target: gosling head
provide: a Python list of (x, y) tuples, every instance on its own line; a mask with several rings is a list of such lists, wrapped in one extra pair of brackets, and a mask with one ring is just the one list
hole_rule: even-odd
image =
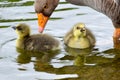
[(73, 30), (73, 35), (76, 37), (85, 37), (86, 35), (86, 31), (85, 24), (83, 23), (78, 23), (74, 25)]
[(30, 34), (30, 29), (28, 25), (24, 23), (21, 23), (13, 27), (11, 28), (13, 28), (20, 38), (27, 36), (31, 35)]

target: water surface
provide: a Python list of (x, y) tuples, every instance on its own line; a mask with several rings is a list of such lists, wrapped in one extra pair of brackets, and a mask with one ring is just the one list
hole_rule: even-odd
[[(46, 26), (44, 33), (47, 33), (52, 35), (56, 38), (61, 42), (61, 50), (56, 52), (41, 53), (25, 52), (27, 51), (17, 50), (15, 47), (15, 40), (17, 36), (10, 26), (23, 22), (26, 23), (31, 26), (32, 32), (32, 34), (37, 33), (38, 33), (37, 17), (35, 12), (34, 10), (33, 1), (35, 0), (0, 0), (0, 53), (0, 80), (44, 80), (46, 79), (51, 80), (58, 79), (67, 80), (65, 79), (72, 80), (119, 80), (120, 78), (119, 70), (120, 64), (119, 60), (120, 52), (120, 51), (113, 49), (112, 35), (114, 29), (112, 24), (109, 18), (98, 12), (88, 7), (71, 5), (72, 4), (67, 3), (63, 0), (61, 0), (58, 6), (52, 15), (49, 21)], [(96, 42), (95, 50), (88, 49), (82, 50), (73, 49), (69, 48), (65, 48), (63, 42), (63, 38), (66, 32), (77, 22), (82, 22), (86, 24), (86, 25), (95, 35), (97, 43)]]

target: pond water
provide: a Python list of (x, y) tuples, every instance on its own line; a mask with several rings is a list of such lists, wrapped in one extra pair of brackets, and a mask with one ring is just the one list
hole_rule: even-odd
[[(120, 57), (120, 51), (113, 48), (112, 36), (114, 29), (110, 19), (102, 14), (88, 7), (82, 6), (77, 6), (67, 3), (63, 0), (61, 0), (58, 6), (52, 15), (49, 21), (46, 26), (44, 33), (51, 34), (61, 42), (61, 50), (56, 52), (44, 53), (39, 53), (41, 54), (36, 53), (28, 52), (20, 50), (17, 50), (15, 46), (15, 40), (17, 37), (16, 33), (14, 31), (10, 26), (23, 22), (26, 23), (31, 26), (32, 31), (32, 35), (38, 33), (38, 29), (37, 18), (36, 13), (35, 13), (33, 4), (34, 0), (0, 0), (0, 80), (47, 80), (45, 79), (52, 80), (57, 80), (55, 79), (64, 80), (119, 80), (120, 78), (120, 73), (119, 75), (120, 69), (119, 70), (120, 65), (120, 61), (119, 55)], [(63, 42), (63, 38), (66, 32), (70, 30), (73, 25), (77, 23), (77, 22), (81, 22), (85, 23), (88, 28), (93, 32), (96, 38), (97, 44), (96, 42), (95, 50), (86, 49), (84, 50), (78, 50), (69, 48), (65, 48)]]

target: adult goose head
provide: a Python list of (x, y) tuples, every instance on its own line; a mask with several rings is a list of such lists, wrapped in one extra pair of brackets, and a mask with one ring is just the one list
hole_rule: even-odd
[(37, 14), (38, 18), (39, 32), (43, 32), (45, 26), (49, 18), (58, 4), (59, 2), (59, 0), (35, 0), (35, 5), (34, 3), (35, 10)]
[[(66, 1), (76, 5), (81, 5), (88, 6), (96, 10), (97, 11), (101, 12), (102, 13), (109, 17), (112, 21), (115, 28), (114, 35), (113, 33), (114, 44), (117, 44), (117, 46), (119, 42), (120, 44), (120, 0), (66, 0)], [(44, 28), (43, 28), (45, 25), (48, 19), (58, 4), (59, 0), (35, 0), (35, 9), (37, 13), (37, 14), (40, 13), (42, 13), (38, 15), (38, 21), (39, 25), (40, 26), (39, 31), (42, 32)], [(41, 15), (44, 14), (46, 17), (45, 18), (40, 16)], [(43, 19), (45, 20), (42, 20)]]

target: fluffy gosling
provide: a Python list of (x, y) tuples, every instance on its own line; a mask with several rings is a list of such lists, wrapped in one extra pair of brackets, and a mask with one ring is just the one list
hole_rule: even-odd
[(76, 24), (75, 24), (71, 30), (65, 35), (64, 40), (64, 44), (68, 46), (68, 47), (82, 49), (89, 48), (95, 46), (96, 41), (94, 36), (90, 30), (86, 28), (86, 27), (84, 23), (78, 23)]
[(30, 29), (29, 25), (28, 25), (24, 23), (22, 23), (18, 24), (18, 25), (13, 27), (13, 28), (17, 34), (18, 36), (18, 37), (16, 41), (16, 46), (17, 48), (26, 50), (31, 51), (36, 51), (40, 52), (43, 51), (56, 50), (60, 49), (59, 45), (59, 41), (54, 38), (51, 36), (47, 34), (38, 34), (30, 35)]

